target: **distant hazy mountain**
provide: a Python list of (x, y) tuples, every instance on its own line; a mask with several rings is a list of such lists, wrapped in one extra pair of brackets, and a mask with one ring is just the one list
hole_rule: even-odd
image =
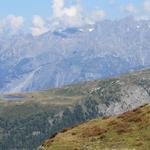
[(73, 28), (59, 29), (54, 32), (48, 32), (40, 36), (36, 37), (21, 34), (9, 37), (1, 36), (0, 41), (0, 92), (11, 92), (30, 91), (50, 88), (51, 87), (58, 87), (70, 83), (74, 83), (79, 81), (103, 78), (112, 76), (144, 67), (150, 66), (150, 21), (136, 21), (130, 17), (116, 21), (110, 21), (108, 20), (102, 21), (94, 25), (87, 25), (80, 28), (71, 27)]

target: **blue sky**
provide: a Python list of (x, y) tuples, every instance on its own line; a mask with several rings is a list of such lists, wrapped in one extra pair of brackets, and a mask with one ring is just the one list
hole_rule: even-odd
[(34, 15), (40, 15), (44, 17), (48, 17), (50, 15), (51, 11), (51, 1), (49, 0), (1, 0), (0, 3), (0, 17), (4, 17), (10, 14), (19, 15), (24, 16), (26, 18), (30, 18)]
[(139, 19), (150, 19), (150, 0), (0, 0), (0, 32), (4, 31), (6, 27), (16, 31), (17, 30), (26, 25), (30, 26), (29, 29), (33, 34), (37, 35), (46, 32), (51, 28), (52, 29), (62, 23), (67, 26), (82, 25), (88, 23), (93, 23), (105, 19), (118, 19), (127, 16), (131, 15)]
[[(19, 15), (23, 16), (28, 19), (31, 19), (33, 15), (40, 15), (43, 17), (48, 17), (52, 14), (52, 10), (51, 8), (52, 4), (52, 0), (1, 0), (0, 3), (0, 16), (1, 18), (6, 16), (10, 14)], [(119, 13), (121, 7), (132, 3), (136, 7), (140, 7), (142, 4), (144, 0), (82, 0), (81, 2), (83, 7), (84, 7), (91, 10), (94, 9), (102, 9), (106, 11), (108, 15), (106, 16), (109, 18), (122, 17), (126, 14), (124, 13)], [(66, 4), (69, 2), (66, 0)], [(68, 1), (72, 1), (70, 0), (68, 0)]]

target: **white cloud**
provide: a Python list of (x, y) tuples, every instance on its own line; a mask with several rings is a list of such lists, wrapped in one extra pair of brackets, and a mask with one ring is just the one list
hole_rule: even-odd
[(5, 22), (5, 24), (9, 25), (11, 28), (15, 30), (18, 29), (23, 25), (24, 21), (23, 17), (21, 16), (10, 15), (8, 16), (7, 16), (4, 22)]
[(144, 10), (148, 12), (150, 12), (150, 0), (145, 0), (143, 6), (144, 4)]
[(53, 6), (52, 4), (53, 13), (54, 17), (63, 17), (65, 15), (71, 17), (73, 17), (77, 15), (80, 11), (79, 7), (77, 6), (79, 5), (75, 5), (68, 7), (65, 6), (65, 0), (53, 0)]
[(42, 28), (36, 27), (32, 27), (31, 30), (33, 36), (38, 36), (47, 32), (48, 30), (48, 29), (44, 27)]
[(90, 25), (94, 24), (99, 21), (103, 20), (106, 16), (106, 12), (103, 10), (99, 9), (88, 13), (87, 15), (83, 17), (84, 21), (83, 25), (84, 24), (92, 24)]
[(80, 10), (77, 8), (79, 7), (73, 6), (69, 8), (64, 8), (64, 14), (70, 17), (75, 17), (78, 13)]
[(21, 30), (21, 28), (24, 24), (24, 18), (22, 16), (8, 15), (8, 16), (0, 20), (0, 33), (2, 34), (3, 33), (12, 34), (16, 33), (20, 28)]
[(32, 23), (34, 26), (39, 27), (43, 27), (45, 25), (45, 21), (44, 20), (41, 16), (35, 15), (34, 17), (33, 15)]
[(73, 4), (70, 6), (66, 6), (66, 1), (68, 0), (53, 0), (52, 8), (53, 10), (53, 19), (54, 21), (50, 21), (53, 23), (51, 24), (56, 24), (53, 22), (55, 21), (60, 23), (66, 26), (72, 26), (81, 24), (81, 13), (82, 9), (80, 5), (79, 4), (78, 0), (74, 0), (75, 4)]
[(48, 31), (48, 30), (45, 26), (46, 22), (45, 24), (45, 20), (40, 16), (37, 15), (33, 16), (32, 22), (33, 26), (32, 28), (31, 26), (31, 31), (33, 36), (37, 36), (42, 34)]
[(136, 7), (131, 3), (127, 4), (123, 9), (125, 11), (129, 13), (136, 13), (137, 11)]
[(93, 12), (92, 12), (91, 16), (91, 20), (93, 20), (95, 22), (99, 21), (105, 18), (106, 16), (106, 12), (103, 10), (97, 10)]
[(59, 17), (63, 16), (63, 12), (62, 14), (64, 7), (64, 0), (53, 0), (52, 8), (53, 10), (53, 14), (55, 17)]
[[(53, 10), (53, 19), (57, 22), (66, 26), (80, 26), (87, 23), (91, 23), (101, 20), (106, 16), (106, 14), (103, 10), (99, 10), (93, 11), (88, 12), (88, 15), (86, 12), (81, 5), (80, 0), (74, 0), (74, 4), (73, 4), (70, 6), (66, 6), (65, 2), (67, 2), (67, 0), (53, 0), (52, 8)], [(85, 15), (86, 13), (87, 15)]]
[[(60, 28), (60, 27), (63, 28), (76, 26), (77, 27), (87, 24), (92, 24), (105, 18), (106, 14), (107, 13), (103, 10), (99, 9), (93, 11), (87, 12), (87, 10), (83, 9), (82, 4), (81, 6), (80, 0), (73, 0), (74, 3), (69, 5), (70, 6), (66, 5), (66, 2), (70, 0), (53, 0), (52, 5), (52, 9), (53, 13), (51, 17), (50, 18), (46, 20), (41, 17), (42, 16), (37, 15), (33, 16), (32, 23), (32, 27), (31, 25), (30, 30), (33, 36), (38, 36), (45, 33), (49, 31), (53, 31)], [(19, 28), (19, 24), (18, 22), (18, 26)], [(16, 18), (19, 19), (19, 18), (20, 17)], [(21, 23), (20, 24), (21, 26)]]

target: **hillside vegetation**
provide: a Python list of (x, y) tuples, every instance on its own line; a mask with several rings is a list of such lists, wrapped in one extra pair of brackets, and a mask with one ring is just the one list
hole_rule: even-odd
[(5, 150), (33, 150), (37, 148), (41, 143), (53, 135), (53, 134), (58, 132), (65, 128), (71, 127), (87, 120), (93, 119), (102, 116), (107, 116), (119, 114), (124, 112), (135, 108), (146, 103), (150, 103), (150, 69), (146, 69), (138, 72), (132, 73), (127, 74), (119, 77), (102, 80), (98, 81), (90, 81), (73, 85), (68, 85), (61, 88), (53, 89), (45, 91), (29, 93), (23, 93), (4, 95), (0, 95), (0, 149)]
[(126, 112), (121, 115), (113, 117), (105, 117), (86, 122), (78, 126), (71, 129), (65, 129), (60, 133), (56, 135), (52, 138), (51, 139), (46, 141), (39, 149), (40, 150), (106, 150), (111, 149), (120, 150), (126, 149), (145, 150), (149, 150), (150, 148), (150, 105), (146, 104), (148, 105), (141, 106), (140, 108), (135, 109), (132, 111)]

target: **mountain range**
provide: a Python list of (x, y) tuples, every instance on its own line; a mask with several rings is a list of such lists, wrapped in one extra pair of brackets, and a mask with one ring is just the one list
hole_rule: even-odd
[(149, 57), (150, 59), (150, 21), (139, 20), (134, 20), (131, 16), (120, 20), (106, 20), (92, 24), (80, 27), (60, 28), (55, 31), (46, 33), (39, 36), (34, 36), (27, 34), (20, 33), (12, 36), (4, 35), (0, 35), (0, 93), (6, 93), (27, 92), (52, 88), (87, 80), (103, 79), (107, 77), (111, 77), (150, 66)]

